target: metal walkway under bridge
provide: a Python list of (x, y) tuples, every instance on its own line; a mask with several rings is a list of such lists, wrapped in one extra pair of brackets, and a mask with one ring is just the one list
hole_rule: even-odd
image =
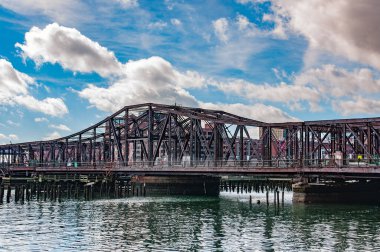
[(278, 123), (267, 123), (245, 118), (222, 111), (147, 103), (125, 107), (98, 123), (77, 133), (54, 140), (8, 144), (0, 146), (0, 165), (3, 175), (17, 176), (19, 174), (27, 175), (63, 173), (142, 174), (198, 174), (288, 176), (324, 176), (338, 178), (362, 177), (367, 178), (380, 177), (379, 145), (380, 141), (380, 118), (349, 119)]

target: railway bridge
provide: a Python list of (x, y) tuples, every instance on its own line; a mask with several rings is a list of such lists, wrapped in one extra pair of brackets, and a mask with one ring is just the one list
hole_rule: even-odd
[(79, 132), (57, 139), (0, 145), (0, 164), (3, 181), (20, 178), (27, 178), (42, 181), (53, 176), (61, 178), (86, 177), (88, 183), (123, 178), (140, 181), (145, 186), (149, 184), (171, 186), (174, 193), (210, 192), (206, 194), (217, 194), (219, 190), (220, 178), (237, 177), (264, 180), (284, 179), (292, 182), (296, 200), (303, 201), (334, 200), (350, 198), (367, 198), (378, 200), (374, 195), (379, 191), (378, 180), (380, 176), (380, 118), (370, 118), (268, 123), (242, 117), (222, 111), (171, 105), (147, 103), (135, 105), (126, 106), (103, 120)]

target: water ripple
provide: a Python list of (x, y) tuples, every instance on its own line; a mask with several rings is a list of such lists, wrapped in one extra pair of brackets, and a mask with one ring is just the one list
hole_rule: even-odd
[[(292, 251), (309, 251), (332, 250), (337, 251), (380, 250), (380, 219), (379, 208), (375, 206), (319, 205), (291, 205), (291, 195), (286, 195), (285, 205), (277, 211), (272, 204), (249, 205), (249, 196), (224, 193), (218, 198), (186, 197), (153, 197), (141, 198), (135, 197), (126, 199), (83, 201), (68, 200), (61, 202), (28, 202), (22, 205), (14, 203), (0, 205), (0, 251), (168, 251)], [(265, 195), (254, 195), (255, 200), (265, 201)]]

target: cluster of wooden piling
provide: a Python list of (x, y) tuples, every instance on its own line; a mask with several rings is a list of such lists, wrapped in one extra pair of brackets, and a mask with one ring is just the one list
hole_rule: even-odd
[(91, 200), (97, 198), (122, 198), (132, 196), (146, 196), (146, 189), (145, 184), (131, 183), (128, 181), (119, 181), (116, 180), (112, 181), (102, 181), (86, 183), (67, 181), (69, 182), (30, 182), (22, 184), (7, 184), (9, 185), (1, 184), (0, 187), (0, 202), (1, 204), (5, 201), (9, 204), (11, 201), (23, 203), (33, 199), (47, 201), (47, 200), (54, 201), (60, 201), (63, 199), (78, 199)]
[[(285, 191), (292, 191), (291, 183), (286, 181), (231, 181), (223, 180), (220, 187), (221, 191), (231, 192), (244, 193), (253, 193), (251, 192), (260, 193), (266, 193), (266, 204), (269, 205), (270, 201), (269, 196), (270, 192), (273, 192), (273, 202), (275, 206), (280, 206), (280, 191), (281, 193), (281, 204), (284, 205), (284, 195)], [(252, 205), (252, 195), (250, 195), (249, 203)], [(259, 204), (262, 202), (258, 201), (256, 202)]]
[(290, 191), (292, 190), (292, 186), (290, 182), (286, 181), (267, 181), (263, 180), (257, 181), (239, 181), (225, 180), (221, 182), (220, 189), (222, 191), (230, 192), (245, 193), (249, 193), (254, 192), (259, 193), (259, 192), (263, 193), (266, 191), (273, 191), (277, 190), (286, 191)]

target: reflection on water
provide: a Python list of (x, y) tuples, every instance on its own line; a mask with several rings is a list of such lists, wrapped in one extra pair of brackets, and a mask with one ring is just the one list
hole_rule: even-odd
[[(249, 204), (249, 196), (224, 193), (218, 198), (196, 197), (170, 197), (134, 198), (110, 200), (48, 202), (30, 202), (23, 205), (11, 203), (0, 206), (0, 250), (11, 251), (29, 250), (104, 251), (124, 250), (135, 251), (147, 250), (162, 251), (194, 250), (245, 251), (274, 251), (341, 250), (380, 250), (380, 221), (379, 206), (316, 205), (292, 205), (290, 193), (286, 195), (285, 204), (278, 211), (271, 203), (268, 208), (265, 204)], [(265, 202), (265, 195), (252, 194), (255, 203), (258, 198)]]

